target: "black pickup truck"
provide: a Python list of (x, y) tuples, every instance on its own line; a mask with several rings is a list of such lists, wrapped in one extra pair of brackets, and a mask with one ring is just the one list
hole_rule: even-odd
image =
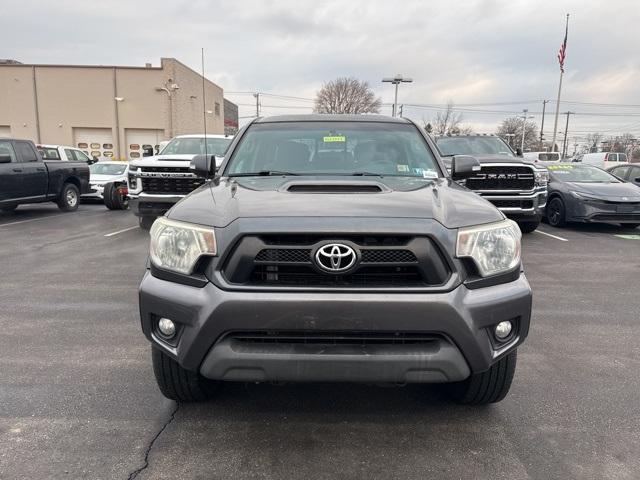
[(6, 139), (0, 138), (0, 211), (5, 213), (14, 211), (20, 204), (54, 201), (62, 211), (72, 211), (77, 209), (80, 195), (88, 191), (89, 175), (89, 166), (84, 162), (73, 162), (54, 160), (43, 160), (33, 142), (26, 140)]

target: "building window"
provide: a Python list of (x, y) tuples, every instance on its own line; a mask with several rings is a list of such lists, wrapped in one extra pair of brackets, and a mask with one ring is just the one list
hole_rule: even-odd
[(216, 102), (215, 105), (215, 114), (216, 116), (220, 116), (220, 104)]

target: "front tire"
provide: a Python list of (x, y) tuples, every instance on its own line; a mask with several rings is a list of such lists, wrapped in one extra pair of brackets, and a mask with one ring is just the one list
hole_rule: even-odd
[(450, 397), (459, 404), (474, 405), (484, 405), (501, 401), (508, 393), (514, 376), (517, 360), (517, 350), (514, 350), (489, 368), (491, 369), (484, 372), (476, 374), (472, 374), (469, 378), (461, 382), (452, 383), (448, 385)]
[(69, 183), (65, 183), (60, 194), (57, 204), (60, 210), (67, 212), (73, 211), (77, 210), (79, 203), (79, 191), (77, 187), (73, 184)]
[(110, 210), (124, 210), (128, 208), (128, 201), (126, 197), (120, 192), (117, 186), (113, 183), (109, 183), (104, 186), (103, 194), (103, 198), (105, 206)]
[(139, 227), (145, 230), (149, 231), (151, 228), (156, 219), (156, 217), (151, 217), (145, 216), (143, 217), (139, 217)]
[(564, 203), (561, 198), (555, 196), (548, 204), (546, 213), (549, 224), (554, 227), (564, 227), (566, 224), (566, 212)]
[(530, 233), (536, 230), (540, 224), (540, 220), (536, 220), (538, 221), (519, 221), (517, 222), (519, 226), (522, 233)]
[(153, 369), (159, 389), (165, 397), (178, 402), (195, 402), (207, 400), (211, 397), (215, 389), (216, 382), (205, 378), (196, 372), (184, 369), (174, 360), (156, 348), (152, 347), (152, 357)]

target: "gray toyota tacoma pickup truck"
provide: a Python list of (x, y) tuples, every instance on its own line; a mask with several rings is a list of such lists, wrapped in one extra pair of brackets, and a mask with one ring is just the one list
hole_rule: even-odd
[(260, 118), (247, 125), (234, 140), (218, 170), (212, 157), (198, 156), (191, 161), (193, 171), (210, 179), (155, 222), (151, 230), (149, 263), (139, 291), (142, 330), (152, 345), (152, 361), (158, 385), (165, 396), (178, 401), (206, 400), (222, 381), (261, 382), (290, 382), (443, 383), (453, 400), (474, 405), (501, 401), (510, 388), (516, 365), (516, 350), (528, 334), (533, 294), (521, 268), (519, 226), (484, 199), (453, 181), (475, 175), (480, 165), (472, 156), (454, 156), (449, 175), (432, 140), (409, 120), (377, 116), (311, 115)]

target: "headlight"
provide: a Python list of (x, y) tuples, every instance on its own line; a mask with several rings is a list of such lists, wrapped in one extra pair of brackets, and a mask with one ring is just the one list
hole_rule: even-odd
[(538, 186), (544, 186), (548, 184), (549, 179), (549, 175), (547, 170), (536, 170), (534, 174), (535, 176), (535, 184)]
[(571, 191), (571, 193), (575, 198), (589, 200), (602, 200), (597, 197), (579, 192), (573, 191)]
[(471, 258), (477, 267), (479, 274), (484, 277), (504, 272), (511, 270), (520, 263), (521, 251), (521, 232), (517, 224), (511, 220), (505, 220), (500, 222), (474, 227), (461, 228), (458, 232), (456, 255), (460, 258)]
[(213, 228), (172, 220), (165, 217), (159, 217), (154, 223), (150, 232), (150, 255), (152, 263), (157, 267), (183, 274), (191, 274), (200, 256), (215, 256), (217, 252), (216, 240)]
[(129, 165), (129, 172), (137, 172), (139, 169), (139, 167), (135, 165)]

